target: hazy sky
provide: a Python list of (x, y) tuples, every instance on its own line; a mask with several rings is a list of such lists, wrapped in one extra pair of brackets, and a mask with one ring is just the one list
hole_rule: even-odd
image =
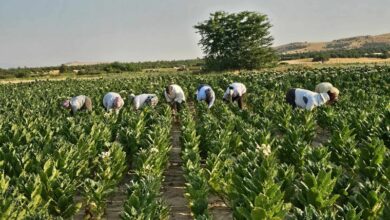
[(230, 0), (137, 0), (0, 0), (0, 67), (33, 66), (58, 65), (62, 63), (73, 61), (131, 61), (183, 59), (201, 57), (202, 53), (197, 43), (200, 38), (192, 26), (208, 18), (209, 14), (218, 10), (233, 12), (244, 10), (258, 11), (268, 15), (273, 26), (271, 32), (275, 39), (274, 44), (278, 45), (298, 41), (326, 41), (339, 38), (360, 35), (390, 33), (390, 0)]

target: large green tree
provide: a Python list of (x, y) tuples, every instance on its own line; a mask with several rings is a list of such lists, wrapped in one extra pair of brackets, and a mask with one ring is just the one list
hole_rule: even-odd
[(245, 11), (237, 13), (230, 13), (219, 11), (211, 14), (209, 19), (197, 24), (194, 27), (201, 36), (200, 44), (205, 54), (206, 68), (213, 70), (236, 69), (256, 69), (269, 66), (274, 64), (276, 60), (276, 54), (272, 48), (273, 38), (270, 34), (270, 29), (272, 26), (267, 16), (263, 14), (256, 12)]

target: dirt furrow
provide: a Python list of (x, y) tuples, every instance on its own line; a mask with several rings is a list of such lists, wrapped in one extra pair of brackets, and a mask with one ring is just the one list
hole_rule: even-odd
[(209, 206), (209, 213), (213, 220), (232, 220), (233, 218), (232, 212), (231, 210), (219, 196), (215, 195), (210, 193), (209, 196), (208, 200)]
[(124, 209), (124, 204), (127, 198), (128, 198), (127, 189), (127, 184), (130, 184), (131, 176), (130, 174), (126, 174), (120, 184), (116, 190), (108, 199), (106, 205), (106, 210), (105, 215), (102, 217), (106, 219), (113, 220), (120, 219), (120, 215), (121, 213)]
[(329, 131), (318, 126), (317, 126), (316, 130), (316, 134), (313, 140), (312, 145), (314, 147), (318, 147), (323, 145), (326, 144), (329, 140), (331, 136), (331, 135), (330, 131)]
[(192, 219), (190, 210), (188, 206), (188, 202), (184, 196), (185, 192), (185, 180), (183, 175), (183, 171), (181, 167), (182, 163), (181, 154), (180, 156), (181, 151), (180, 134), (181, 136), (180, 123), (175, 120), (172, 123), (171, 135), (172, 139), (172, 146), (171, 150), (169, 154), (169, 166), (166, 170), (164, 175), (165, 179), (163, 185), (163, 198), (167, 203), (170, 207), (170, 219), (175, 220), (183, 220)]

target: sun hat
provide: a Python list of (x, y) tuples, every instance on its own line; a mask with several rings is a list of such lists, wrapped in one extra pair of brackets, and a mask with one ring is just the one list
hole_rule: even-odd
[(329, 91), (331, 90), (329, 89), (333, 88), (333, 85), (331, 83), (327, 82), (323, 82), (318, 84), (317, 84), (315, 88), (315, 92), (320, 93), (327, 93)]

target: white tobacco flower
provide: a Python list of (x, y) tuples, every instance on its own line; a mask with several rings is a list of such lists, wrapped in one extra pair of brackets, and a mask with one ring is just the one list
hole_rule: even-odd
[(102, 152), (101, 154), (101, 158), (104, 159), (111, 157), (110, 156), (110, 152), (108, 151), (106, 152)]
[(268, 145), (262, 144), (261, 146), (263, 154), (266, 156), (269, 156), (271, 153), (271, 149), (270, 145), (266, 144)]
[(145, 166), (144, 169), (148, 171), (153, 169), (152, 168), (149, 164)]
[(149, 150), (153, 153), (157, 153), (160, 151), (155, 147), (154, 147)]
[(260, 151), (262, 152), (264, 156), (269, 156), (271, 153), (271, 148), (269, 144), (261, 144), (261, 146), (256, 143), (256, 152), (260, 152)]
[(256, 144), (256, 152), (260, 151), (261, 149), (260, 145), (257, 143)]

